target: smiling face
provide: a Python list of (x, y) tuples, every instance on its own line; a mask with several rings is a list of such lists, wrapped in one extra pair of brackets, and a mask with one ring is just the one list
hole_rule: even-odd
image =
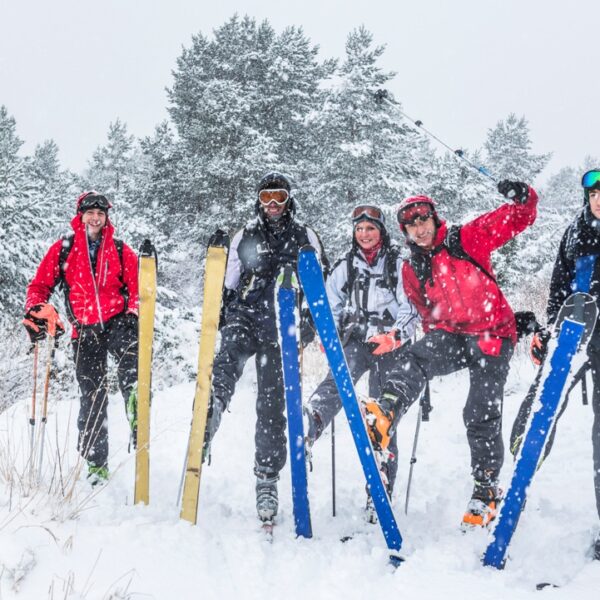
[(425, 219), (421, 217), (417, 218), (413, 224), (408, 224), (404, 225), (408, 238), (418, 246), (427, 250), (432, 248), (434, 242), (436, 230), (435, 222), (433, 216), (430, 216)]
[(357, 242), (361, 249), (365, 250), (369, 250), (377, 246), (381, 239), (381, 232), (377, 226), (367, 220), (363, 220), (356, 224), (354, 228), (354, 234)]
[(83, 212), (81, 218), (86, 228), (88, 235), (93, 241), (100, 238), (101, 232), (107, 221), (107, 215), (105, 211), (97, 208), (92, 208)]
[(596, 219), (600, 219), (600, 190), (596, 189), (591, 189), (589, 192), (589, 197), (590, 209), (592, 214)]

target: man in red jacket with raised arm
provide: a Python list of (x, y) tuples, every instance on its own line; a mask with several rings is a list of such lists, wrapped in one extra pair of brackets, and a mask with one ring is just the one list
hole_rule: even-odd
[(499, 192), (512, 201), (461, 226), (448, 227), (437, 215), (434, 201), (425, 196), (407, 198), (400, 205), (397, 216), (411, 253), (410, 258), (402, 264), (405, 294), (421, 314), (424, 336), (404, 352), (384, 387), (381, 398), (366, 404), (369, 432), (375, 447), (386, 447), (400, 419), (419, 397), (428, 379), (469, 368), (470, 386), (463, 414), (470, 450), (474, 489), (463, 520), (463, 527), (487, 525), (495, 516), (501, 495), (497, 482), (504, 457), (502, 434), (502, 408), (504, 388), (517, 335), (515, 317), (495, 278), (491, 262), (491, 253), (502, 246), (535, 221), (538, 196), (533, 189), (521, 182), (502, 181), (498, 186)]
[(127, 414), (135, 443), (136, 418), (138, 275), (137, 255), (130, 247), (113, 237), (114, 228), (108, 216), (111, 205), (106, 197), (94, 191), (81, 194), (77, 202), (77, 213), (71, 222), (74, 233), (54, 243), (42, 260), (27, 290), (24, 324), (33, 342), (44, 337), (46, 331), (56, 326), (62, 327), (55, 308), (47, 302), (57, 284), (63, 286), (69, 321), (72, 326), (72, 340), (77, 378), (81, 393), (81, 401), (78, 419), (78, 450), (88, 465), (88, 478), (93, 485), (108, 479), (107, 380), (107, 354), (111, 354), (117, 361), (119, 386), (125, 400)]

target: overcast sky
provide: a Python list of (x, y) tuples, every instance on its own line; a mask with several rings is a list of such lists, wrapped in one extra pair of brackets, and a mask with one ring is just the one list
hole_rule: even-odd
[(18, 134), (26, 143), (23, 151), (31, 153), (36, 144), (52, 137), (59, 144), (63, 165), (78, 171), (84, 167), (96, 147), (105, 142), (108, 123), (120, 117), (137, 137), (152, 134), (155, 125), (167, 116), (165, 87), (172, 85), (171, 72), (183, 46), (189, 46), (193, 33), (209, 33), (237, 12), (269, 20), (277, 31), (289, 25), (300, 25), (325, 57), (343, 55), (346, 34), (363, 23), (374, 35), (375, 43), (387, 45), (380, 65), (398, 73), (390, 87), (408, 115), (418, 119), (453, 147), (476, 148), (483, 143), (487, 130), (512, 111), (529, 119), (534, 152), (554, 152), (554, 157), (541, 180), (564, 166), (578, 166), (587, 153), (600, 158), (600, 0), (409, 0), (305, 0), (294, 2), (270, 0), (195, 0), (0, 0), (0, 101), (17, 120)]

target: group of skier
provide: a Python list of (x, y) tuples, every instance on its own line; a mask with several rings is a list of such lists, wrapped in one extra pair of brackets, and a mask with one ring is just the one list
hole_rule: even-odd
[[(308, 243), (316, 249), (326, 276), (327, 293), (353, 381), (369, 372), (369, 399), (365, 404), (365, 419), (374, 447), (388, 457), (385, 476), (391, 495), (397, 472), (396, 430), (399, 420), (422, 395), (430, 379), (469, 368), (470, 386), (463, 414), (471, 456), (473, 491), (463, 518), (464, 526), (486, 526), (496, 515), (502, 496), (498, 483), (503, 460), (502, 413), (504, 387), (517, 337), (516, 317), (499, 286), (491, 263), (491, 254), (535, 222), (538, 197), (534, 189), (522, 182), (502, 180), (497, 190), (510, 201), (462, 226), (449, 226), (438, 214), (435, 201), (426, 196), (409, 197), (400, 203), (396, 217), (410, 254), (403, 260), (400, 248), (391, 240), (382, 210), (373, 204), (358, 205), (351, 214), (353, 233), (349, 251), (331, 267), (315, 231), (296, 220), (292, 181), (280, 172), (269, 172), (258, 183), (254, 218), (233, 237), (228, 257), (223, 300), (220, 349), (215, 358), (203, 457), (210, 455), (210, 446), (248, 359), (255, 355), (258, 390), (256, 403), (255, 462), (257, 515), (263, 520), (272, 519), (278, 512), (277, 480), (287, 458), (284, 387), (275, 308), (276, 279), (282, 266), (296, 267), (300, 248)], [(137, 336), (138, 281), (136, 256), (129, 246), (113, 238), (113, 227), (108, 216), (111, 205), (103, 194), (88, 192), (80, 195), (72, 225), (74, 234), (51, 245), (27, 290), (25, 325), (34, 343), (47, 334), (58, 335), (64, 328), (54, 308), (47, 302), (58, 283), (64, 288), (81, 397), (78, 450), (87, 463), (92, 484), (108, 478), (107, 388), (106, 383), (107, 354), (117, 358), (119, 380), (134, 441), (136, 424)], [(547, 318), (551, 327), (564, 300), (572, 291), (580, 258), (600, 254), (600, 170), (592, 170), (583, 176), (584, 208), (563, 236), (552, 279)], [(318, 385), (305, 408), (307, 445), (311, 446), (327, 428), (342, 405), (331, 373)], [(600, 516), (600, 385), (596, 385), (600, 363), (600, 335), (596, 329), (587, 350), (594, 383), (593, 403), (594, 415), (593, 438), (596, 499)], [(511, 437), (511, 450), (516, 453), (535, 394), (529, 393), (521, 409)], [(300, 315), (300, 336), (303, 347), (316, 337), (306, 308)], [(542, 359), (549, 335), (541, 327), (534, 335), (533, 354)], [(592, 263), (590, 292), (600, 304), (600, 267)], [(600, 535), (595, 543), (595, 558), (600, 559)], [(373, 520), (372, 505), (367, 491), (367, 508)], [(419, 321), (424, 335), (415, 341)]]

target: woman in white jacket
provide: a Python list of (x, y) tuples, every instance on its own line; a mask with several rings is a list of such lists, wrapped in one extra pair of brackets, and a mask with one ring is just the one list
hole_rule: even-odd
[[(385, 224), (383, 212), (377, 206), (363, 205), (355, 208), (352, 214), (353, 236), (351, 250), (334, 265), (326, 284), (328, 296), (353, 381), (357, 382), (367, 371), (369, 378), (369, 396), (378, 397), (389, 372), (398, 360), (397, 356), (404, 344), (410, 343), (418, 321), (417, 311), (404, 295), (401, 271), (402, 260), (397, 246), (391, 243)], [(341, 402), (331, 372), (314, 392), (307, 407), (309, 425), (307, 437), (310, 445), (319, 437), (341, 408)], [(390, 454), (387, 464), (389, 491), (391, 495), (397, 469), (395, 436), (389, 448)], [(367, 498), (367, 509), (369, 521), (375, 518), (370, 497)]]

